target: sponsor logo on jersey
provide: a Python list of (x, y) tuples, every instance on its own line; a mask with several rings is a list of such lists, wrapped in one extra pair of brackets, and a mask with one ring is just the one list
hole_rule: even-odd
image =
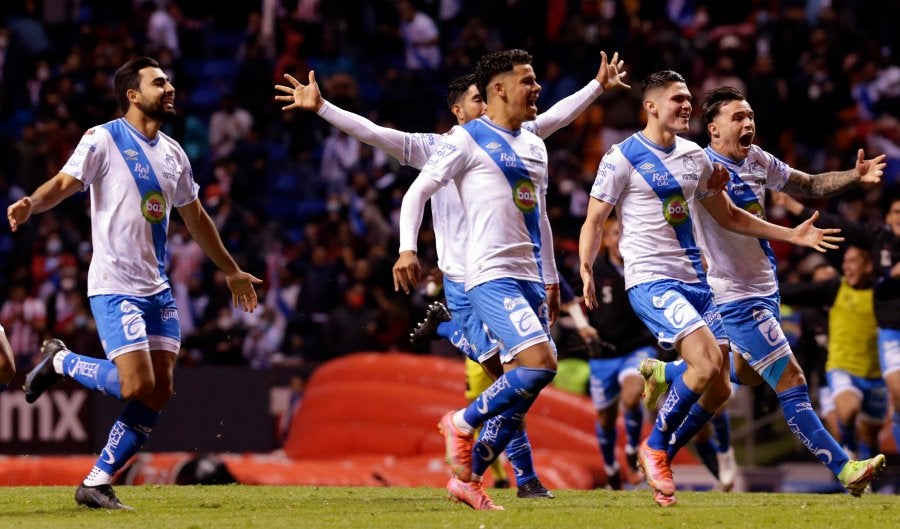
[(744, 205), (745, 210), (761, 219), (765, 220), (765, 213), (764, 208), (760, 205), (758, 201), (753, 201)]
[(162, 194), (157, 191), (148, 191), (143, 197), (141, 204), (141, 212), (145, 219), (152, 224), (157, 224), (163, 221), (166, 215), (166, 201)]
[(511, 311), (517, 306), (527, 304), (527, 302), (523, 296), (517, 296), (519, 297), (511, 298), (505, 297), (503, 303), (504, 303), (504, 307), (507, 311)]
[(178, 310), (174, 308), (166, 308), (161, 310), (161, 320), (166, 321), (172, 319), (179, 320)]
[(132, 172), (139, 178), (145, 180), (149, 180), (150, 178), (149, 173), (150, 175), (150, 167), (143, 165), (136, 161)]
[(534, 211), (537, 205), (537, 194), (533, 183), (529, 180), (525, 179), (521, 179), (513, 185), (513, 196), (514, 202), (517, 208), (526, 213)]
[(664, 187), (668, 185), (668, 180), (669, 174), (667, 171), (662, 173), (653, 173), (651, 178), (654, 185), (658, 187)]
[(121, 313), (128, 313), (137, 311), (139, 309), (129, 301), (123, 300), (119, 306)]
[(639, 166), (639, 170), (640, 169), (644, 171), (648, 171), (654, 167), (656, 166), (651, 162), (647, 162)]
[(666, 198), (663, 204), (663, 214), (667, 222), (673, 226), (679, 226), (688, 220), (689, 216), (689, 212), (687, 202), (683, 196), (676, 194)]
[(491, 152), (496, 152), (502, 148), (501, 144), (497, 142), (491, 142), (485, 146), (486, 149)]
[(129, 149), (122, 151), (124, 156), (125, 156), (126, 160), (131, 161), (136, 161), (139, 153), (136, 151), (132, 149)]

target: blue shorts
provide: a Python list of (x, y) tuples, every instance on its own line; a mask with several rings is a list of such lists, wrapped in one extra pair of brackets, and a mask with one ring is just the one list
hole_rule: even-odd
[(662, 348), (668, 350), (673, 348), (678, 341), (702, 326), (708, 326), (720, 345), (728, 345), (728, 339), (721, 321), (721, 316), (716, 308), (710, 287), (705, 283), (686, 283), (677, 280), (665, 279), (635, 285), (628, 290), (629, 300), (635, 312), (655, 337)]
[(880, 366), (883, 378), (886, 378), (889, 374), (900, 371), (900, 329), (896, 329), (878, 328), (878, 345)]
[(445, 277), (443, 281), (443, 286), (448, 308), (455, 323), (462, 331), (470, 347), (464, 349), (468, 357), (475, 362), (482, 363), (497, 353), (500, 349), (500, 344), (491, 334), (488, 328), (475, 312), (465, 291), (464, 283), (451, 281)]
[(544, 283), (506, 278), (484, 282), (466, 292), (476, 313), (486, 324), (493, 336), (497, 338), (501, 345), (501, 363), (507, 363), (523, 350), (538, 343), (549, 341), (555, 352), (555, 347), (549, 334), (548, 308)]
[(826, 379), (831, 392), (832, 399), (836, 399), (840, 393), (847, 391), (854, 393), (861, 399), (861, 418), (871, 422), (882, 422), (887, 413), (888, 403), (888, 393), (887, 386), (884, 380), (880, 378), (869, 379), (856, 376), (840, 369), (826, 370)]
[[(786, 337), (781, 327), (780, 299), (777, 293), (766, 297), (753, 297), (722, 304), (718, 306), (727, 335), (731, 341), (732, 349), (738, 354), (758, 373), (763, 374), (780, 359), (790, 356), (792, 352)], [(781, 373), (772, 374), (775, 379), (766, 381), (775, 388)]]
[(595, 410), (601, 410), (606, 409), (615, 404), (620, 397), (622, 381), (629, 376), (636, 376), (642, 378), (638, 370), (642, 360), (656, 357), (656, 349), (650, 346), (643, 346), (621, 357), (589, 360), (590, 372), (590, 394)]
[(181, 340), (180, 326), (176, 304), (170, 290), (168, 289), (154, 295), (144, 297), (117, 295), (98, 295), (90, 297), (90, 304), (96, 323), (99, 336), (107, 357), (111, 360), (122, 354), (141, 349), (162, 350), (178, 354)]

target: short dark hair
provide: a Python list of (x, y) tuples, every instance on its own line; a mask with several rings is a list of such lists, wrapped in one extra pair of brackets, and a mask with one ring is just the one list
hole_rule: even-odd
[(700, 107), (704, 122), (708, 124), (717, 116), (720, 111), (722, 106), (733, 101), (746, 101), (746, 96), (742, 91), (736, 88), (729, 86), (721, 86), (704, 93)]
[(459, 102), (460, 98), (466, 93), (471, 85), (475, 84), (475, 74), (466, 74), (455, 79), (449, 84), (446, 101), (447, 101), (448, 108), (452, 110), (452, 107)]
[(490, 82), (496, 75), (513, 70), (514, 66), (521, 64), (531, 65), (532, 61), (532, 56), (526, 51), (519, 49), (513, 49), (488, 54), (484, 55), (477, 63), (475, 73), (475, 77), (478, 90), (484, 100), (487, 101), (487, 87)]
[(115, 93), (119, 107), (123, 113), (127, 113), (130, 103), (127, 95), (127, 91), (132, 89), (139, 90), (140, 86), (140, 70), (147, 67), (151, 67), (160, 68), (159, 64), (155, 59), (148, 57), (142, 57), (132, 60), (121, 66), (115, 73), (114, 82)]
[(658, 88), (664, 88), (670, 84), (675, 82), (686, 83), (684, 77), (680, 74), (672, 70), (663, 70), (651, 74), (644, 79), (641, 84), (641, 96), (644, 97), (648, 91)]

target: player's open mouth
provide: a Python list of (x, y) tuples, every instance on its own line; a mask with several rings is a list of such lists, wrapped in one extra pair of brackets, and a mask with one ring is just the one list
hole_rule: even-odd
[(753, 138), (753, 132), (748, 132), (740, 136), (739, 142), (742, 147), (747, 148), (751, 145)]

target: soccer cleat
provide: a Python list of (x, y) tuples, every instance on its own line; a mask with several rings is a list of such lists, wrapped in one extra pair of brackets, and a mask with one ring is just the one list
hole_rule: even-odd
[(75, 493), (75, 501), (79, 505), (94, 509), (102, 508), (106, 509), (127, 510), (134, 510), (133, 507), (123, 504), (118, 498), (110, 485), (87, 486), (83, 484), (78, 487)]
[(645, 358), (641, 363), (639, 367), (639, 371), (644, 380), (644, 386), (642, 394), (642, 401), (645, 407), (648, 411), (652, 411), (656, 410), (659, 398), (667, 391), (669, 385), (665, 382), (664, 373), (665, 363), (654, 358)]
[(426, 308), (425, 317), (413, 330), (410, 334), (410, 341), (411, 345), (418, 348), (427, 345), (429, 341), (437, 336), (436, 333), (439, 323), (451, 321), (451, 316), (449, 310), (441, 303), (436, 301)]
[(676, 498), (674, 494), (670, 495), (665, 495), (657, 489), (653, 489), (653, 494), (654, 500), (659, 506), (664, 507), (674, 506), (677, 502)]
[(665, 496), (673, 496), (675, 491), (675, 485), (671, 468), (668, 460), (668, 456), (666, 450), (657, 450), (650, 448), (646, 440), (639, 445), (638, 452), (638, 462), (645, 476), (647, 483), (654, 491), (658, 491)]
[(718, 464), (718, 479), (725, 492), (730, 492), (734, 486), (737, 473), (737, 465), (734, 452), (733, 447), (729, 447), (728, 452), (717, 452), (716, 456)]
[(451, 477), (447, 484), (448, 498), (456, 503), (464, 503), (472, 508), (476, 510), (505, 510), (502, 506), (496, 505), (488, 495), (484, 489), (482, 481), (463, 482), (455, 477)]
[(453, 475), (463, 482), (467, 482), (471, 480), (472, 451), (474, 443), (474, 435), (462, 431), (453, 424), (452, 417), (455, 411), (449, 411), (439, 420), (438, 427), (445, 439), (445, 460), (451, 468)]
[(857, 497), (861, 496), (872, 482), (886, 468), (886, 460), (884, 454), (879, 454), (874, 457), (866, 460), (858, 461), (848, 461), (841, 470), (837, 477), (841, 483), (853, 497)]
[(27, 374), (23, 388), (25, 394), (25, 398), (28, 403), (33, 403), (40, 397), (42, 393), (57, 381), (63, 377), (54, 370), (53, 360), (56, 353), (63, 351), (68, 350), (65, 344), (59, 339), (49, 339), (44, 341), (41, 347), (42, 355), (41, 361)]
[(551, 499), (555, 498), (554, 494), (545, 487), (537, 477), (535, 477), (530, 480), (518, 486), (517, 497), (527, 499)]

